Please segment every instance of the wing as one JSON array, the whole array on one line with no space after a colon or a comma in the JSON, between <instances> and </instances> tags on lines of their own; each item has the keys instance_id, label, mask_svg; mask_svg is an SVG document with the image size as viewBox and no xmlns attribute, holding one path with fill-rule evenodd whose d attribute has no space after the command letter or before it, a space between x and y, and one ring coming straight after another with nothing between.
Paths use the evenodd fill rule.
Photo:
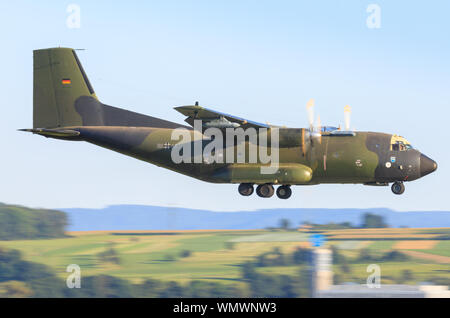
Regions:
<instances>
[{"instance_id":1,"label":"wing","mask_svg":"<svg viewBox=\"0 0 450 318\"><path fill-rule=\"evenodd\" d=\"M271 126L267 124L260 123L242 118L213 110L196 105L189 106L182 106L173 108L187 117L185 121L192 126L195 119L201 120L204 122L211 122L219 120L225 120L232 123L239 124L234 127L241 127L245 129L250 127L257 128L270 128Z\"/></svg>"}]
</instances>

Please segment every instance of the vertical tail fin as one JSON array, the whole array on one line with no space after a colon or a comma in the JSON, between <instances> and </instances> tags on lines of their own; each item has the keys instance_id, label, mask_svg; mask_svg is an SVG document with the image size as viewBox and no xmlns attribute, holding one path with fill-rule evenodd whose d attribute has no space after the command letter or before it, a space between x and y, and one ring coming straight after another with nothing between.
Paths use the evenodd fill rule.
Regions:
<instances>
[{"instance_id":1,"label":"vertical tail fin","mask_svg":"<svg viewBox=\"0 0 450 318\"><path fill-rule=\"evenodd\" d=\"M33 131L72 126L115 126L169 128L188 127L157 118L102 104L98 99L92 87L74 50L69 48L51 48L34 51L34 82L33 105Z\"/></svg>"},{"instance_id":2,"label":"vertical tail fin","mask_svg":"<svg viewBox=\"0 0 450 318\"><path fill-rule=\"evenodd\" d=\"M88 99L95 104L99 104L94 91L90 83L74 50L69 48L53 48L49 49L34 50L33 54L34 64L34 82L33 105L33 128L51 128L83 125L81 117L75 108L77 100L84 97L84 100Z\"/></svg>"}]
</instances>

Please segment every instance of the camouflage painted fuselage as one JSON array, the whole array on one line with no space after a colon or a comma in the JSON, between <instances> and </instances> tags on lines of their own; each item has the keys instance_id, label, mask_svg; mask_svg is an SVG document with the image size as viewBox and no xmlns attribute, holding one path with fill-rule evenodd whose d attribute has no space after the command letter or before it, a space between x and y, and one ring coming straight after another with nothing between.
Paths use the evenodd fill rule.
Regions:
<instances>
[{"instance_id":1,"label":"camouflage painted fuselage","mask_svg":"<svg viewBox=\"0 0 450 318\"><path fill-rule=\"evenodd\" d=\"M321 142L305 152L305 143L301 141L304 136L302 129L284 128L279 129L280 140L279 153L279 170L291 168L288 172L303 172L306 168L311 168L311 178L293 177L285 179L277 173L262 176L260 172L261 163L248 163L249 142L245 142L246 162L242 163L223 163L209 162L195 163L174 163L172 159L173 144L179 141L172 138L173 129L143 127L83 126L66 128L80 133L78 137L62 138L73 140L83 140L102 147L205 181L216 183L240 183L244 182L253 183L312 184L327 183L363 183L372 184L377 182L410 181L420 178L420 153L413 149L406 151L391 151L390 146L392 135L382 133L366 132L356 132L354 136L331 136L323 135ZM211 141L202 140L202 150ZM238 145L234 145L234 154L238 154ZM386 167L387 162L391 163L390 168ZM391 157L395 157L395 162L391 162ZM191 149L195 147L192 142Z\"/></svg>"},{"instance_id":2,"label":"camouflage painted fuselage","mask_svg":"<svg viewBox=\"0 0 450 318\"><path fill-rule=\"evenodd\" d=\"M314 139L311 129L295 128L278 128L210 110L196 105L177 107L176 110L187 116L186 122L191 125L197 119L206 119L209 126L214 125L265 129L268 137L277 131L279 135L277 147L265 146L257 141L258 159L249 162L250 139L242 144L224 144L226 149L215 149L224 152L233 148L234 159L222 161L203 157L198 161L192 159L177 164L173 159L174 145L181 141L173 137L174 129L184 129L191 135L198 134L199 130L161 119L106 105L98 99L74 50L67 48L52 48L34 51L33 129L24 130L48 137L66 140L82 140L207 182L220 183L303 185L326 183L360 183L372 185L386 185L390 182L401 181L412 181L437 169L436 163L413 148L393 149L394 135L368 132L355 132L350 135L335 135L326 132L320 133L320 139ZM278 168L272 173L262 173L262 169L269 164L258 155L275 151L280 155L271 164ZM200 149L201 154L211 140L188 141L188 149ZM194 150L193 155L198 158Z\"/></svg>"}]
</instances>

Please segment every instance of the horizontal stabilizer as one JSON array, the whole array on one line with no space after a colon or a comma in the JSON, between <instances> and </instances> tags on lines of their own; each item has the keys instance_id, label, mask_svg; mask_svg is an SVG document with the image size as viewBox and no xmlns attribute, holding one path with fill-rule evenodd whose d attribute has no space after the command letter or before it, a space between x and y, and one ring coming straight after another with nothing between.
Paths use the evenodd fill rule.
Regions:
<instances>
[{"instance_id":1,"label":"horizontal stabilizer","mask_svg":"<svg viewBox=\"0 0 450 318\"><path fill-rule=\"evenodd\" d=\"M79 136L80 132L75 130L63 129L46 129L36 128L34 129L22 129L18 130L21 131L30 132L34 134L38 134L46 137L57 138L66 139L70 138L71 139Z\"/></svg>"}]
</instances>

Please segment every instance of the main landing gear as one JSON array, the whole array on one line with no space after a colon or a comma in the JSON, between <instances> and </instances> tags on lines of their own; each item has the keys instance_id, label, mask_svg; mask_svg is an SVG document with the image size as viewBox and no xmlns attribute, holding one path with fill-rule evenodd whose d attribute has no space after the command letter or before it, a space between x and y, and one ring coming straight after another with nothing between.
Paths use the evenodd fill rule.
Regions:
<instances>
[{"instance_id":1,"label":"main landing gear","mask_svg":"<svg viewBox=\"0 0 450 318\"><path fill-rule=\"evenodd\" d=\"M403 194L405 190L405 184L404 186L403 182L397 182L399 181L392 183L391 189L394 194L399 195Z\"/></svg>"},{"instance_id":2,"label":"main landing gear","mask_svg":"<svg viewBox=\"0 0 450 318\"><path fill-rule=\"evenodd\" d=\"M279 187L278 188L276 192L278 197L278 198L283 199L287 199L291 196L292 192L291 187L287 185L283 185Z\"/></svg>"},{"instance_id":3,"label":"main landing gear","mask_svg":"<svg viewBox=\"0 0 450 318\"><path fill-rule=\"evenodd\" d=\"M275 192L274 188L272 184L261 184L256 187L256 192L258 196L264 198L268 198L272 197ZM277 188L276 193L279 199L287 199L292 195L292 191L289 185L282 185ZM253 194L254 188L253 184L247 183L241 183L238 188L239 193L244 196L249 196Z\"/></svg>"},{"instance_id":4,"label":"main landing gear","mask_svg":"<svg viewBox=\"0 0 450 318\"><path fill-rule=\"evenodd\" d=\"M272 197L274 193L274 189L272 185L270 184L261 184L263 185L258 185L256 189L256 192L259 197L268 198Z\"/></svg>"},{"instance_id":5,"label":"main landing gear","mask_svg":"<svg viewBox=\"0 0 450 318\"><path fill-rule=\"evenodd\" d=\"M254 191L253 185L248 183L243 183L239 185L238 190L241 195L246 196L250 196Z\"/></svg>"}]
</instances>

